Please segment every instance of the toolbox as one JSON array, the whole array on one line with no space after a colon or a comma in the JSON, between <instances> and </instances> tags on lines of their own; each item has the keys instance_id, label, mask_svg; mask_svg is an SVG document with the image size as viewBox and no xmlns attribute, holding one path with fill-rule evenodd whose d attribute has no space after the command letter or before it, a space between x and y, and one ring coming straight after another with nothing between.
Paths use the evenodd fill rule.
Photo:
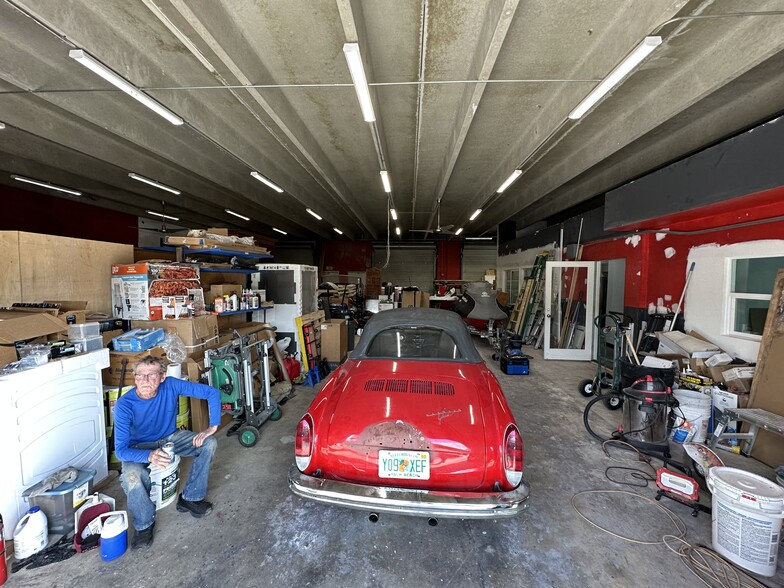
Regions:
<instances>
[{"instance_id":1,"label":"toolbox","mask_svg":"<svg viewBox=\"0 0 784 588\"><path fill-rule=\"evenodd\" d=\"M525 375L529 374L529 357L522 355L509 355L506 353L502 353L500 357L500 367L503 373L510 375Z\"/></svg>"}]
</instances>

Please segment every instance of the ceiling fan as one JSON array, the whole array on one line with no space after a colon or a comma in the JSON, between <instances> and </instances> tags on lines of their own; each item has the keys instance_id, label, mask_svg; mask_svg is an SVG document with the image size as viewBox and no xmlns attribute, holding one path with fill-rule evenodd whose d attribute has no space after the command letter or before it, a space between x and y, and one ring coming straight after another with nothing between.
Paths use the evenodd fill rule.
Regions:
<instances>
[{"instance_id":1,"label":"ceiling fan","mask_svg":"<svg viewBox=\"0 0 784 588\"><path fill-rule=\"evenodd\" d=\"M166 202L162 200L161 203L161 212L154 215L160 217L160 221L152 219L147 219L140 217L140 223L160 223L159 228L147 228L140 225L138 228L141 231L156 233L165 235L178 232L182 230L181 228L174 229L174 230L166 225L167 218L173 218L166 215Z\"/></svg>"},{"instance_id":2,"label":"ceiling fan","mask_svg":"<svg viewBox=\"0 0 784 588\"><path fill-rule=\"evenodd\" d=\"M454 233L450 230L455 226L452 224L442 226L440 223L440 208L441 200L439 199L437 203L437 227L434 229L410 229L409 232L422 232L426 234L429 233L437 233L447 235L454 235Z\"/></svg>"}]
</instances>

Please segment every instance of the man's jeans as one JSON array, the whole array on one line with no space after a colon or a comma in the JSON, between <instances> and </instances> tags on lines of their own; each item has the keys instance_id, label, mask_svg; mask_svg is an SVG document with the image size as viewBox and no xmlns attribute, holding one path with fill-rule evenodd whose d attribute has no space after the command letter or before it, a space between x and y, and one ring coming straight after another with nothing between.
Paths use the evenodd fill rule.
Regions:
<instances>
[{"instance_id":1,"label":"man's jeans","mask_svg":"<svg viewBox=\"0 0 784 588\"><path fill-rule=\"evenodd\" d=\"M179 430L156 442L149 442L137 444L132 448L152 450L161 447L168 442L173 442L175 455L182 457L189 456L194 457L186 484L182 493L183 499L190 501L199 501L205 498L208 482L209 470L217 445L214 435L207 437L199 449L191 443L196 433L186 430ZM151 481L148 463L122 462L121 485L127 497L127 506L131 513L134 527L138 531L144 530L155 522L156 508L150 497Z\"/></svg>"}]
</instances>

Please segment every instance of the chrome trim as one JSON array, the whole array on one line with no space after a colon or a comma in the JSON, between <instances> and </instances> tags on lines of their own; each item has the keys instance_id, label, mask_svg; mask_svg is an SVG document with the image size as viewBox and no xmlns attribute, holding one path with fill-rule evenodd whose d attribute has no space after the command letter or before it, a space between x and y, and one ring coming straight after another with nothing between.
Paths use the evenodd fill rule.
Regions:
<instances>
[{"instance_id":1,"label":"chrome trim","mask_svg":"<svg viewBox=\"0 0 784 588\"><path fill-rule=\"evenodd\" d=\"M517 489L506 492L458 492L432 491L364 485L313 477L300 472L296 465L292 465L289 471L289 487L296 495L322 503L363 510L396 514L442 518L489 519L516 516L526 507L531 488L524 477Z\"/></svg>"}]
</instances>

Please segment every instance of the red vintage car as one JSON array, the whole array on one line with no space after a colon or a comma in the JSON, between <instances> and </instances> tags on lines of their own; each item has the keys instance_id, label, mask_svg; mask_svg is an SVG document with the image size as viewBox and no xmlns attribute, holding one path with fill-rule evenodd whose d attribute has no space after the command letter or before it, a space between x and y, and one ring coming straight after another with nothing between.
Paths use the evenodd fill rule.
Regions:
<instances>
[{"instance_id":1,"label":"red vintage car","mask_svg":"<svg viewBox=\"0 0 784 588\"><path fill-rule=\"evenodd\" d=\"M297 426L295 446L296 463L289 471L289 484L294 494L320 502L370 511L372 520L382 512L438 518L493 518L517 515L526 505L530 489L523 476L523 440L499 384L478 353L461 318L452 311L418 308L382 311L368 321L358 346L328 379Z\"/></svg>"}]
</instances>

